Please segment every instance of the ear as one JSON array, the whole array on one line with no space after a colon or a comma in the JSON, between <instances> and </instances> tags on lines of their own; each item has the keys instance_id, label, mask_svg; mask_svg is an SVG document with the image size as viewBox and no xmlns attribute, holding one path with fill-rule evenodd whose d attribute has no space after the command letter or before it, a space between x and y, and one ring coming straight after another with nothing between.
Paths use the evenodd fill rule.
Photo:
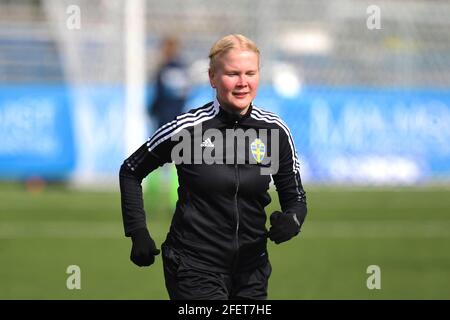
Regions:
<instances>
[{"instance_id":1,"label":"ear","mask_svg":"<svg viewBox=\"0 0 450 320\"><path fill-rule=\"evenodd\" d=\"M212 69L210 68L209 67L208 72L210 84L212 88L216 88L216 86L214 78L214 73Z\"/></svg>"}]
</instances>

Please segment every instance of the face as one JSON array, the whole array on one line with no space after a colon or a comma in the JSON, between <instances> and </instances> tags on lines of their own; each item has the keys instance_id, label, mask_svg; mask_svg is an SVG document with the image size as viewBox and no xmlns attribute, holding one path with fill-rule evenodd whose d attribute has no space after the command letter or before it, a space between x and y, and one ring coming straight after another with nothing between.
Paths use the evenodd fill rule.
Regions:
<instances>
[{"instance_id":1,"label":"face","mask_svg":"<svg viewBox=\"0 0 450 320\"><path fill-rule=\"evenodd\" d=\"M218 60L214 70L209 70L209 75L211 86L217 90L217 98L222 107L236 113L245 114L252 100L255 98L259 83L259 57L254 51L245 51L238 49L231 49Z\"/></svg>"}]
</instances>

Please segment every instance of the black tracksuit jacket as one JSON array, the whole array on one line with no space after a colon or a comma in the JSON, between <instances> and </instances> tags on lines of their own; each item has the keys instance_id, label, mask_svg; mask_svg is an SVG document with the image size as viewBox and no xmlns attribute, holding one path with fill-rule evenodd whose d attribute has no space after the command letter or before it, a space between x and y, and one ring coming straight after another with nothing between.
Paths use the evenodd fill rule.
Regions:
<instances>
[{"instance_id":1,"label":"black tracksuit jacket","mask_svg":"<svg viewBox=\"0 0 450 320\"><path fill-rule=\"evenodd\" d=\"M135 229L146 228L146 219L143 206L141 182L149 173L166 163L173 162L174 155L182 155L184 160L175 160L179 183L177 204L165 245L176 249L189 259L189 263L195 267L217 272L229 272L253 268L267 261L266 246L267 242L266 213L264 209L271 201L268 191L272 177L277 190L282 211L296 214L302 224L307 213L306 200L299 173L299 164L292 137L286 124L276 115L251 105L244 117L225 112L216 100L179 116L172 121L159 128L152 137L128 158L123 163L120 170L120 180L123 220L126 237L130 236ZM255 144L254 136L244 137L237 134L254 130L262 143ZM179 141L200 152L187 152L186 148L181 151ZM207 161L206 153L213 155L217 161ZM262 169L272 168L272 174L262 174ZM223 143L214 137L219 133L223 134ZM203 158L195 158L195 154L204 154ZM185 134L183 138L174 138L181 133ZM172 153L177 147L177 153ZM223 159L222 163L216 159Z\"/></svg>"}]
</instances>

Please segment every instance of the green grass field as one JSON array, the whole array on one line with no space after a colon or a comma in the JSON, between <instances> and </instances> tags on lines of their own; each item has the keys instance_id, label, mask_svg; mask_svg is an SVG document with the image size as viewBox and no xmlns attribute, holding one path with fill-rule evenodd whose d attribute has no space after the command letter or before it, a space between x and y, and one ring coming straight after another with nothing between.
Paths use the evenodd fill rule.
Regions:
<instances>
[{"instance_id":1,"label":"green grass field","mask_svg":"<svg viewBox=\"0 0 450 320\"><path fill-rule=\"evenodd\" d=\"M278 245L270 244L269 251L273 269L269 285L269 299L450 299L450 189L445 187L382 188L319 187L306 185L309 207L309 214L301 235L288 243ZM2 183L0 187L0 299L167 299L163 277L161 258L150 268L138 268L129 261L130 240L123 236L119 192L89 192L49 186L42 193L28 193L22 185ZM168 231L171 214L167 210L151 211L152 204L147 200L148 225L159 246ZM81 269L81 290L67 290L66 285L68 265L78 265ZM369 275L365 272L369 265L378 265L381 269L381 289L369 290L365 284ZM274 201L267 211L271 212L279 206L274 194Z\"/></svg>"}]
</instances>

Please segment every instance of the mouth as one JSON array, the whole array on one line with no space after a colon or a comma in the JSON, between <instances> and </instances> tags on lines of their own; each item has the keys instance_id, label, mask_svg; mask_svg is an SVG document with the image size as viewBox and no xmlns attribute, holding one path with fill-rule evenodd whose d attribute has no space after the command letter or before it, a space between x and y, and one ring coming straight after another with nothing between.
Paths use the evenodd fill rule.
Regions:
<instances>
[{"instance_id":1,"label":"mouth","mask_svg":"<svg viewBox=\"0 0 450 320\"><path fill-rule=\"evenodd\" d=\"M242 99L246 97L249 93L247 92L233 92L233 94L232 92L233 96L239 99Z\"/></svg>"}]
</instances>

